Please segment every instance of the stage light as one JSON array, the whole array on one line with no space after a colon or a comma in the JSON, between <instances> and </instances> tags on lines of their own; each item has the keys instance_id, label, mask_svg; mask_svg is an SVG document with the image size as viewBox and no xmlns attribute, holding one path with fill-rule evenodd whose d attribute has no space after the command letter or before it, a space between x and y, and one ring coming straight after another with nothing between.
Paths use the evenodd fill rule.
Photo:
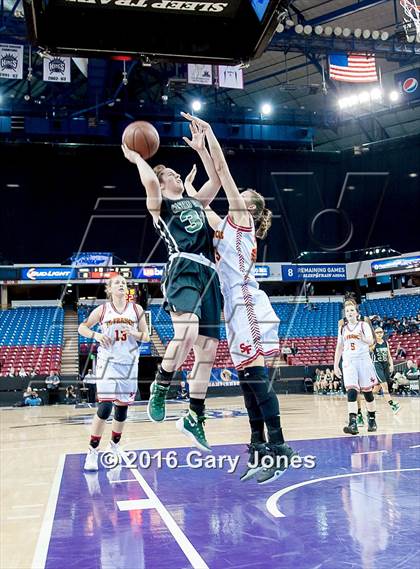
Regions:
<instances>
[{"instance_id":1,"label":"stage light","mask_svg":"<svg viewBox=\"0 0 420 569\"><path fill-rule=\"evenodd\" d=\"M382 41L386 41L389 37L389 33L386 31L385 31L381 33L380 37Z\"/></svg>"},{"instance_id":2,"label":"stage light","mask_svg":"<svg viewBox=\"0 0 420 569\"><path fill-rule=\"evenodd\" d=\"M349 106L348 99L349 98L342 98L338 100L338 104L341 109L344 109L348 107Z\"/></svg>"},{"instance_id":3,"label":"stage light","mask_svg":"<svg viewBox=\"0 0 420 569\"><path fill-rule=\"evenodd\" d=\"M301 24L297 24L294 29L297 34L301 34L303 32L304 28L305 27Z\"/></svg>"},{"instance_id":4,"label":"stage light","mask_svg":"<svg viewBox=\"0 0 420 569\"><path fill-rule=\"evenodd\" d=\"M333 28L330 26L326 26L324 29L324 34L327 36L331 36L333 32Z\"/></svg>"},{"instance_id":5,"label":"stage light","mask_svg":"<svg viewBox=\"0 0 420 569\"><path fill-rule=\"evenodd\" d=\"M378 30L374 30L373 32L372 30L372 39L375 40L379 39L380 35L380 32Z\"/></svg>"},{"instance_id":6,"label":"stage light","mask_svg":"<svg viewBox=\"0 0 420 569\"><path fill-rule=\"evenodd\" d=\"M394 102L398 101L400 96L399 92L394 90L389 93L389 99L393 102Z\"/></svg>"},{"instance_id":7,"label":"stage light","mask_svg":"<svg viewBox=\"0 0 420 569\"><path fill-rule=\"evenodd\" d=\"M344 28L342 33L343 37L346 37L347 38L351 36L351 30L348 28Z\"/></svg>"},{"instance_id":8,"label":"stage light","mask_svg":"<svg viewBox=\"0 0 420 569\"><path fill-rule=\"evenodd\" d=\"M334 35L338 37L342 34L342 28L338 26L334 28Z\"/></svg>"},{"instance_id":9,"label":"stage light","mask_svg":"<svg viewBox=\"0 0 420 569\"><path fill-rule=\"evenodd\" d=\"M362 35L362 29L358 28L356 28L353 33L354 37L356 38L360 38Z\"/></svg>"},{"instance_id":10,"label":"stage light","mask_svg":"<svg viewBox=\"0 0 420 569\"><path fill-rule=\"evenodd\" d=\"M375 251L377 254L381 251L377 248Z\"/></svg>"},{"instance_id":11,"label":"stage light","mask_svg":"<svg viewBox=\"0 0 420 569\"><path fill-rule=\"evenodd\" d=\"M314 31L316 35L321 35L323 32L323 27L319 25L317 25L316 27L315 25Z\"/></svg>"},{"instance_id":12,"label":"stage light","mask_svg":"<svg viewBox=\"0 0 420 569\"><path fill-rule=\"evenodd\" d=\"M359 99L357 95L353 95L349 97L348 98L349 106L354 106L358 104L359 103Z\"/></svg>"},{"instance_id":13,"label":"stage light","mask_svg":"<svg viewBox=\"0 0 420 569\"><path fill-rule=\"evenodd\" d=\"M279 23L276 29L277 34L278 33L282 33L284 31L285 27L282 23Z\"/></svg>"},{"instance_id":14,"label":"stage light","mask_svg":"<svg viewBox=\"0 0 420 569\"><path fill-rule=\"evenodd\" d=\"M358 99L361 104L365 103L370 102L371 98L370 93L366 91L362 92L358 95Z\"/></svg>"},{"instance_id":15,"label":"stage light","mask_svg":"<svg viewBox=\"0 0 420 569\"><path fill-rule=\"evenodd\" d=\"M197 100L194 100L191 105L192 110L195 112L201 111L202 105L201 101Z\"/></svg>"},{"instance_id":16,"label":"stage light","mask_svg":"<svg viewBox=\"0 0 420 569\"><path fill-rule=\"evenodd\" d=\"M268 115L272 113L272 105L269 103L265 103L261 105L261 114L266 115Z\"/></svg>"},{"instance_id":17,"label":"stage light","mask_svg":"<svg viewBox=\"0 0 420 569\"><path fill-rule=\"evenodd\" d=\"M409 177L412 178L416 178L418 177L418 173L414 172L410 172L412 173L409 173Z\"/></svg>"},{"instance_id":18,"label":"stage light","mask_svg":"<svg viewBox=\"0 0 420 569\"><path fill-rule=\"evenodd\" d=\"M312 31L312 29L313 29L311 25L305 25L303 29L305 35L311 35Z\"/></svg>"},{"instance_id":19,"label":"stage light","mask_svg":"<svg viewBox=\"0 0 420 569\"><path fill-rule=\"evenodd\" d=\"M380 89L378 88L373 88L370 92L370 94L371 100L375 100L376 101L381 100L382 96L382 93Z\"/></svg>"},{"instance_id":20,"label":"stage light","mask_svg":"<svg viewBox=\"0 0 420 569\"><path fill-rule=\"evenodd\" d=\"M371 32L369 29L365 29L364 31L363 29L362 35L364 39L368 39L370 38Z\"/></svg>"}]
</instances>

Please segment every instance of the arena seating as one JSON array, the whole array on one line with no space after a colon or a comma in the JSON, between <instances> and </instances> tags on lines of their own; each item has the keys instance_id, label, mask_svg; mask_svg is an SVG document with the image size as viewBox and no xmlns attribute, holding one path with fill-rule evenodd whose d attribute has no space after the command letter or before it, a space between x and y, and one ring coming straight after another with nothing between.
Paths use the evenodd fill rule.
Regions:
<instances>
[{"instance_id":1,"label":"arena seating","mask_svg":"<svg viewBox=\"0 0 420 569\"><path fill-rule=\"evenodd\" d=\"M39 374L43 375L51 372L60 370L62 353L64 313L62 308L38 307L34 308L16 308L0 312L0 349L1 375L7 375L12 367L17 373L23 367L26 371L33 369Z\"/></svg>"},{"instance_id":2,"label":"arena seating","mask_svg":"<svg viewBox=\"0 0 420 569\"><path fill-rule=\"evenodd\" d=\"M94 340L89 338L85 338L79 335L78 337L79 349L80 354L87 354L92 348L92 344L94 344L94 348L93 351L96 352L97 348L97 344ZM78 310L78 322L79 324L85 320L86 320L90 313L96 306L79 305ZM97 324L96 326L91 329L96 332L99 332L99 328Z\"/></svg>"},{"instance_id":3,"label":"arena seating","mask_svg":"<svg viewBox=\"0 0 420 569\"><path fill-rule=\"evenodd\" d=\"M312 310L308 310L307 304L298 304L275 302L273 307L281 322L279 330L280 346L296 346L298 351L295 356L289 355L287 360L290 365L333 365L336 342L337 324L342 315L342 302L312 303ZM361 307L361 313L368 315L378 314L382 316L394 316L399 319L405 316L416 316L420 311L420 295L407 295L390 299L381 299L365 301ZM159 305L151 305L152 322L163 343L167 344L173 336L173 329L169 314ZM391 350L395 350L399 341L406 350L408 359L420 360L420 338L418 333L409 335L393 334L390 339ZM225 324L221 324L221 341L218 349L215 368L233 367L227 346ZM190 369L194 360L191 353L184 365L184 369Z\"/></svg>"}]
</instances>

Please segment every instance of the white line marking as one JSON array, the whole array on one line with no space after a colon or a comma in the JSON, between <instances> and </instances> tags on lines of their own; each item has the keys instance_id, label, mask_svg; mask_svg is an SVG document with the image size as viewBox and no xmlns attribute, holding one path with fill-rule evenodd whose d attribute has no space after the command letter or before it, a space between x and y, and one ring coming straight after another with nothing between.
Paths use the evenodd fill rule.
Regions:
<instances>
[{"instance_id":1,"label":"white line marking","mask_svg":"<svg viewBox=\"0 0 420 569\"><path fill-rule=\"evenodd\" d=\"M32 564L32 569L44 569L52 530L53 522L57 504L60 486L63 474L65 459L66 454L62 454L59 459L47 506L42 523L41 530L38 539Z\"/></svg>"},{"instance_id":2,"label":"white line marking","mask_svg":"<svg viewBox=\"0 0 420 569\"><path fill-rule=\"evenodd\" d=\"M35 515L17 516L13 516L7 517L7 520L19 520L30 519L39 518L41 517L40 513L39 515Z\"/></svg>"},{"instance_id":3,"label":"white line marking","mask_svg":"<svg viewBox=\"0 0 420 569\"><path fill-rule=\"evenodd\" d=\"M411 471L420 471L420 468L410 468L406 469L383 470L362 472L361 472L338 475L313 479L309 480L289 486L280 490L274 494L267 500L266 505L268 512L274 517L278 518L287 517L278 508L277 501L284 495L298 488L319 482L336 479L355 476L359 476L382 473L387 473Z\"/></svg>"},{"instance_id":4,"label":"white line marking","mask_svg":"<svg viewBox=\"0 0 420 569\"><path fill-rule=\"evenodd\" d=\"M385 450L376 450L378 451L374 451L360 452L352 453L352 455L364 455L371 454L382 453L386 453L389 451Z\"/></svg>"},{"instance_id":5,"label":"white line marking","mask_svg":"<svg viewBox=\"0 0 420 569\"><path fill-rule=\"evenodd\" d=\"M155 504L155 508L162 518L163 520L194 569L209 569L208 566L200 555L177 524L169 512L162 503L149 485L139 471L133 469L132 473L135 477L150 500Z\"/></svg>"},{"instance_id":6,"label":"white line marking","mask_svg":"<svg viewBox=\"0 0 420 569\"><path fill-rule=\"evenodd\" d=\"M420 445L412 445L414 446L410 446L409 448L420 448Z\"/></svg>"},{"instance_id":7,"label":"white line marking","mask_svg":"<svg viewBox=\"0 0 420 569\"><path fill-rule=\"evenodd\" d=\"M154 500L148 499L139 499L137 500L133 500L117 501L117 505L120 511L126 511L148 509L152 509L156 507Z\"/></svg>"},{"instance_id":8,"label":"white line marking","mask_svg":"<svg viewBox=\"0 0 420 569\"><path fill-rule=\"evenodd\" d=\"M134 479L120 480L112 480L108 482L111 484L115 484L131 482L137 482L137 480L133 478Z\"/></svg>"}]
</instances>

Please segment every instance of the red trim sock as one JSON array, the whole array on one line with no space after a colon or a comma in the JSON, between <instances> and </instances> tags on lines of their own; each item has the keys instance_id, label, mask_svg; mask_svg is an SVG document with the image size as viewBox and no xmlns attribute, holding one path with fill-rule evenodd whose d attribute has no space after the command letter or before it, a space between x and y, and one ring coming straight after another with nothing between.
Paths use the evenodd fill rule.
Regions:
<instances>
[{"instance_id":1,"label":"red trim sock","mask_svg":"<svg viewBox=\"0 0 420 569\"><path fill-rule=\"evenodd\" d=\"M120 441L122 434L123 433L119 433L112 431L112 441L116 444L118 444Z\"/></svg>"},{"instance_id":2,"label":"red trim sock","mask_svg":"<svg viewBox=\"0 0 420 569\"><path fill-rule=\"evenodd\" d=\"M101 436L99 436L91 435L90 440L90 446L94 449L96 449L99 445L101 440Z\"/></svg>"}]
</instances>

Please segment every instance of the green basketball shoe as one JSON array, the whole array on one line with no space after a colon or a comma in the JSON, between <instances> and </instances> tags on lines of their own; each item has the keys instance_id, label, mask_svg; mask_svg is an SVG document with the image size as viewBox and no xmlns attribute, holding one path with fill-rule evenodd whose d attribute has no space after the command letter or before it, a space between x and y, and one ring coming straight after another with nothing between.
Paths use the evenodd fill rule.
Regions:
<instances>
[{"instance_id":1,"label":"green basketball shoe","mask_svg":"<svg viewBox=\"0 0 420 569\"><path fill-rule=\"evenodd\" d=\"M147 408L147 413L150 420L154 422L161 422L165 420L166 416L165 402L166 396L169 390L169 386L162 386L158 384L154 381L150 387L150 395Z\"/></svg>"},{"instance_id":2,"label":"green basketball shoe","mask_svg":"<svg viewBox=\"0 0 420 569\"><path fill-rule=\"evenodd\" d=\"M190 410L186 416L180 418L176 423L176 428L182 433L189 437L193 444L203 452L211 452L212 450L206 439L204 430L205 416L199 416L193 411Z\"/></svg>"}]
</instances>

